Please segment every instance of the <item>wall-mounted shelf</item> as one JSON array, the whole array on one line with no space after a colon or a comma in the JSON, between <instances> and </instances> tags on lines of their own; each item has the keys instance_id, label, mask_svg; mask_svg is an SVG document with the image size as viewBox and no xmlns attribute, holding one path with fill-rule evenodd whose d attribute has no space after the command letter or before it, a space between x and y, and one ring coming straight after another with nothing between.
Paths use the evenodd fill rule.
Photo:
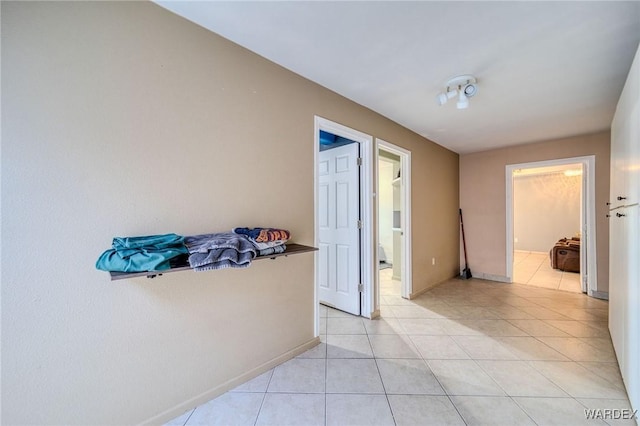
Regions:
<instances>
[{"instance_id":1,"label":"wall-mounted shelf","mask_svg":"<svg viewBox=\"0 0 640 426\"><path fill-rule=\"evenodd\" d=\"M112 281L139 277L153 278L168 273L186 271L190 271L193 269L186 263L183 265L177 265L169 269L160 271L151 271L127 273L128 272L110 272L111 278ZM257 261L265 259L273 259L280 257L316 251L319 249L317 248L299 244L286 244L286 252L263 256L258 256L251 261Z\"/></svg>"}]
</instances>

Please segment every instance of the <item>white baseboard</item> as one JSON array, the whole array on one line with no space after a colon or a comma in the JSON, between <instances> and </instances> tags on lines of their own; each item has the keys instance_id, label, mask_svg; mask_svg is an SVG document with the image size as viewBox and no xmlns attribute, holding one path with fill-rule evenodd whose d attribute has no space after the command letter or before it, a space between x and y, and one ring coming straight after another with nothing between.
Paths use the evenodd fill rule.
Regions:
<instances>
[{"instance_id":1,"label":"white baseboard","mask_svg":"<svg viewBox=\"0 0 640 426\"><path fill-rule=\"evenodd\" d=\"M491 274L480 272L474 272L472 271L473 278L483 279L486 280L507 283L511 283L511 281L508 277L500 275Z\"/></svg>"},{"instance_id":2,"label":"white baseboard","mask_svg":"<svg viewBox=\"0 0 640 426\"><path fill-rule=\"evenodd\" d=\"M205 392L173 407L157 415L142 422L141 425L153 425L164 424L173 419L198 406L203 404L244 383L283 363L312 348L320 343L320 338L316 337L311 340L269 361L255 368Z\"/></svg>"}]
</instances>

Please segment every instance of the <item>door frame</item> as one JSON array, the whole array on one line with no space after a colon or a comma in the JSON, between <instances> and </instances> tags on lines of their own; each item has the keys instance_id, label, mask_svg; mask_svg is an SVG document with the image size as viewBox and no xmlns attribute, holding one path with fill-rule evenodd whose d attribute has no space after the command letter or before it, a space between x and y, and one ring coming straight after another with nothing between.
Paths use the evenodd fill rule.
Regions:
<instances>
[{"instance_id":1,"label":"door frame","mask_svg":"<svg viewBox=\"0 0 640 426\"><path fill-rule=\"evenodd\" d=\"M360 295L361 311L361 316L371 318L375 308L374 290L377 274L374 274L374 252L373 248L374 240L373 201L373 170L372 166L373 152L373 137L369 135L343 125L318 116L314 116L314 242L314 246L318 246L319 230L318 210L319 204L318 192L319 178L318 166L320 141L319 134L321 130L352 140L359 143L362 162L360 169L360 216L362 223L360 238L360 264L361 282L363 286L363 291ZM318 255L316 251L314 266L314 307L316 320L315 325L315 335L319 336L319 305L318 278L319 274Z\"/></svg>"},{"instance_id":2,"label":"door frame","mask_svg":"<svg viewBox=\"0 0 640 426\"><path fill-rule=\"evenodd\" d=\"M582 180L581 215L581 228L583 244L586 248L586 258L582 249L580 256L582 291L593 297L601 297L597 290L596 231L595 186L595 155L585 156L506 165L506 262L506 271L508 282L513 282L513 224L514 220L513 209L513 171L520 169L577 164L582 164L583 169ZM584 268L585 261L588 266Z\"/></svg>"},{"instance_id":3,"label":"door frame","mask_svg":"<svg viewBox=\"0 0 640 426\"><path fill-rule=\"evenodd\" d=\"M392 153L400 158L401 198L401 220L403 237L402 242L401 285L401 296L409 300L412 292L412 257L411 204L411 152L405 149L381 139L376 138L375 163L377 166L379 159L379 151L381 150ZM379 201L377 196L375 199L376 223L375 231L376 239L376 248L379 241ZM379 183L378 168L376 167L377 171L375 185L377 195L379 192ZM378 251L375 249L376 265L379 263ZM375 307L379 306L379 298L378 296Z\"/></svg>"}]
</instances>

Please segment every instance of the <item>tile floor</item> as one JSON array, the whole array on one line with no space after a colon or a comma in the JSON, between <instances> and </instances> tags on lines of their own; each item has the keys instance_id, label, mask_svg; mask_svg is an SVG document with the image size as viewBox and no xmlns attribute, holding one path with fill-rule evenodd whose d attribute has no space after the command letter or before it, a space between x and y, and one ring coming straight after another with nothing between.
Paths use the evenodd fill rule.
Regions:
<instances>
[{"instance_id":1,"label":"tile floor","mask_svg":"<svg viewBox=\"0 0 640 426\"><path fill-rule=\"evenodd\" d=\"M172 421L170 425L523 425L605 425L604 420L585 420L585 409L630 409L607 329L607 302L579 294L515 284L503 284L486 281L453 279L410 301L399 297L399 285L381 272L381 318L370 320L321 306L321 344L316 347ZM619 420L608 424L636 424L633 420Z\"/></svg>"},{"instance_id":2,"label":"tile floor","mask_svg":"<svg viewBox=\"0 0 640 426\"><path fill-rule=\"evenodd\" d=\"M558 270L552 269L551 266L548 253L521 251L514 251L514 282L533 286L560 290L581 293L580 273L566 272Z\"/></svg>"}]
</instances>

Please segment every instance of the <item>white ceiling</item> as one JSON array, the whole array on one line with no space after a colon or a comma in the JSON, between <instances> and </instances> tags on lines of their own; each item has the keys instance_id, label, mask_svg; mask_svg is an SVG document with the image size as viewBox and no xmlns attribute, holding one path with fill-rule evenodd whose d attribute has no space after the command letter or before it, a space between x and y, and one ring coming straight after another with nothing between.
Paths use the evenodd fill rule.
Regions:
<instances>
[{"instance_id":1,"label":"white ceiling","mask_svg":"<svg viewBox=\"0 0 640 426\"><path fill-rule=\"evenodd\" d=\"M455 152L466 153L523 143L589 133L609 128L616 104L640 40L640 2L584 1L556 2L455 2L437 1L273 2L163 1L158 4L303 76L381 114ZM473 74L478 80L479 91L466 110L457 110L454 100L441 107L434 100L447 80L459 74Z\"/></svg>"}]
</instances>

